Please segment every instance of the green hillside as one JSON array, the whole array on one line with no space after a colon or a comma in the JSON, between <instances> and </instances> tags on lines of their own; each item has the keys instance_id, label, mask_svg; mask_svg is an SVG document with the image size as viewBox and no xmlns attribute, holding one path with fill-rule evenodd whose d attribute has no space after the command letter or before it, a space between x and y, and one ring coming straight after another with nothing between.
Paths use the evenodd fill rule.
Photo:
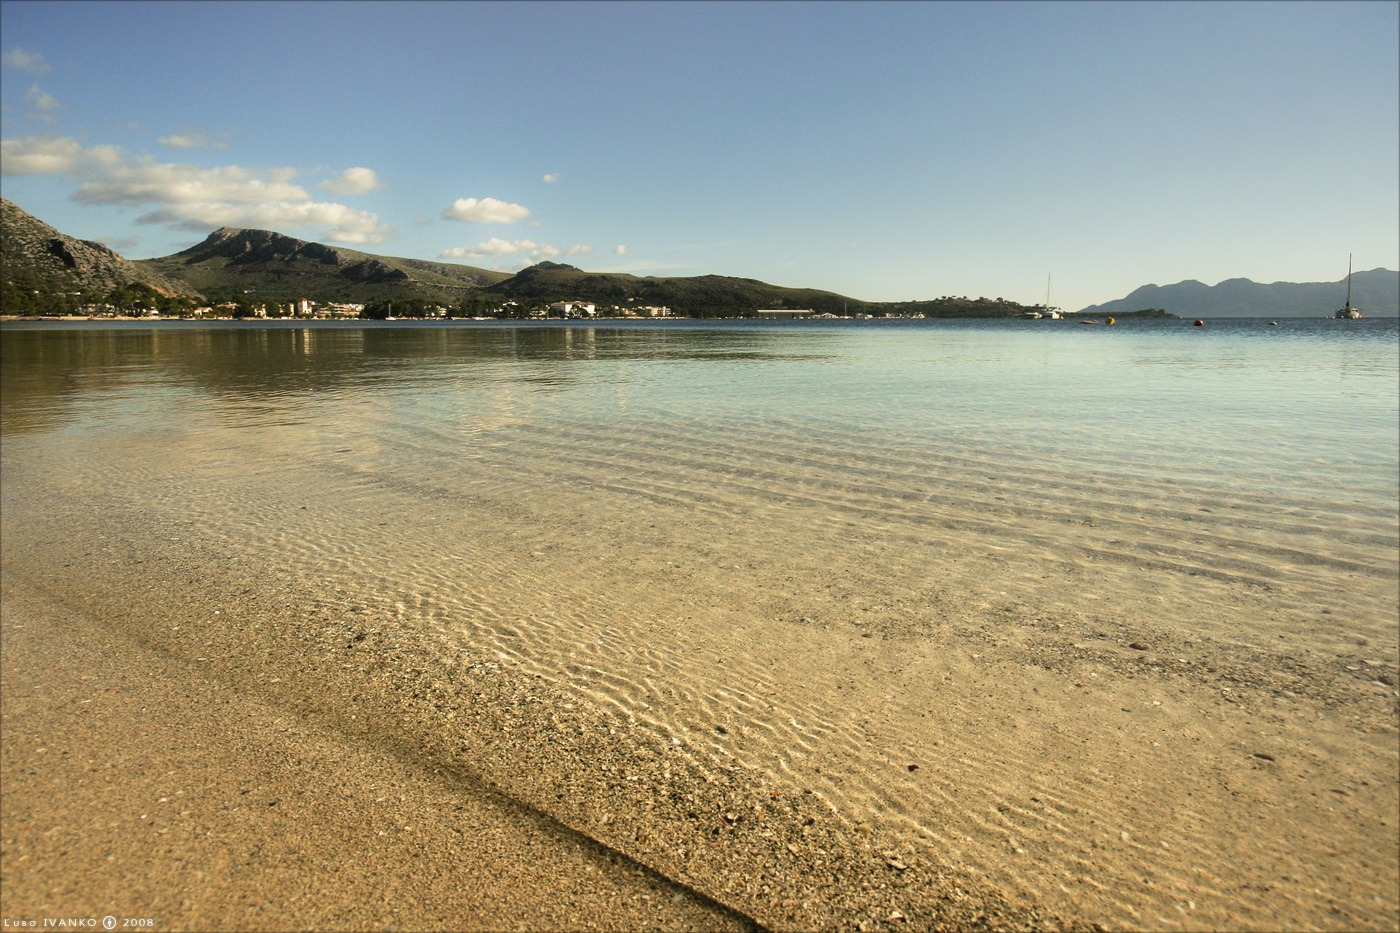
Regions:
<instances>
[{"instance_id":1,"label":"green hillside","mask_svg":"<svg viewBox=\"0 0 1400 933\"><path fill-rule=\"evenodd\" d=\"M284 304L294 299L371 305L381 314L404 314L386 302L403 303L411 316L438 306L476 316L507 305L538 311L553 301L591 301L604 314L645 307L665 307L675 317L746 317L765 309L808 310L815 314L851 314L947 317L1018 317L1030 307L1001 299L948 297L926 301L873 303L821 290L778 286L752 279L712 275L689 277L642 277L621 273L590 273L566 264L543 262L512 274L457 264L376 255L308 241L265 230L221 228L193 247L166 257L130 262L101 244L68 238L5 200L5 291L2 308L8 314L62 314L105 303L122 311L148 309L176 314L198 303Z\"/></svg>"},{"instance_id":2,"label":"green hillside","mask_svg":"<svg viewBox=\"0 0 1400 933\"><path fill-rule=\"evenodd\" d=\"M269 231L221 228L193 247L167 257L136 261L139 265L157 274L187 283L211 301L233 299L252 293L274 300L305 298L313 300L366 303L381 299L418 299L455 305L468 293L508 278L508 274L462 265L381 256L305 241Z\"/></svg>"},{"instance_id":3,"label":"green hillside","mask_svg":"<svg viewBox=\"0 0 1400 933\"><path fill-rule=\"evenodd\" d=\"M156 302L198 297L187 284L124 258L101 243L72 238L39 220L6 199L0 199L0 246L4 247L0 263L0 302L6 313L47 314L72 314L82 305L111 299L116 296L148 299L148 306L154 307Z\"/></svg>"},{"instance_id":4,"label":"green hillside","mask_svg":"<svg viewBox=\"0 0 1400 933\"><path fill-rule=\"evenodd\" d=\"M840 313L848 306L852 312L865 308L866 303L829 292L770 285L756 280L710 275L694 277L641 277L620 273L589 273L563 263L541 262L485 289L486 294L523 303L575 300L591 302L601 306L665 306L676 316L707 317L728 317L749 316L761 309L809 309L817 313Z\"/></svg>"}]
</instances>

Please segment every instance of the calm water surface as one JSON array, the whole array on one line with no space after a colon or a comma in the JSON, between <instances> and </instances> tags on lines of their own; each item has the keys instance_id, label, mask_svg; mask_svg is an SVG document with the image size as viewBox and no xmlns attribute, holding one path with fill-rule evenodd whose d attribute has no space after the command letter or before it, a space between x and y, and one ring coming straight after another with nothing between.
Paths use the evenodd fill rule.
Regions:
<instances>
[{"instance_id":1,"label":"calm water surface","mask_svg":"<svg viewBox=\"0 0 1400 933\"><path fill-rule=\"evenodd\" d=\"M231 567L282 569L327 595L326 623L431 632L447 654L499 658L705 759L817 792L841 810L977 869L1003 889L1117 925L1171 928L1189 903L1199 928L1328 928L1327 903L1295 879L1335 873L1326 850L1342 837L1361 861L1335 893L1359 928L1383 927L1394 919L1394 856L1371 852L1394 796L1333 813L1328 790L1351 768L1355 795L1394 784L1393 700L1373 674L1395 669L1400 483L1400 336L1395 319L1135 322L1108 327L1046 321L567 324L7 324L1 332L6 563L27 561L26 537L86 561L123 527L181 558L201 547ZM1283 760L1334 760L1239 798L1247 752L1264 735ZM1258 804L1249 835L1218 830L1248 798ZM1230 692L1251 686L1274 708L1239 713ZM197 572L181 569L169 586L192 601ZM1145 730L1140 710L1175 718Z\"/></svg>"},{"instance_id":2,"label":"calm water surface","mask_svg":"<svg viewBox=\"0 0 1400 933\"><path fill-rule=\"evenodd\" d=\"M5 433L160 430L216 420L248 430L299 423L327 443L340 442L338 419L367 417L380 428L459 429L482 418L517 419L538 424L665 422L710 430L766 424L854 435L912 449L980 448L1022 458L1028 470L1047 460L1171 479L1207 479L1224 484L1276 483L1312 490L1334 484L1379 502L1396 494L1398 357L1396 320L1284 320L1274 327L1262 321L1221 321L1196 329L1186 321L1144 322L1101 327L1059 322L748 323L617 325L270 325L7 325L4 334ZM425 445L418 455L442 469L465 450Z\"/></svg>"}]
</instances>

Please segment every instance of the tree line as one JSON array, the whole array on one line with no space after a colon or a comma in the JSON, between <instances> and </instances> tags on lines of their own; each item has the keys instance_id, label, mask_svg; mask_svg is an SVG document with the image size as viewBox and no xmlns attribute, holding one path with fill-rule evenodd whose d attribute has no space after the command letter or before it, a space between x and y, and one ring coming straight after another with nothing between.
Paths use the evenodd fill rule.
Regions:
<instances>
[{"instance_id":1,"label":"tree line","mask_svg":"<svg viewBox=\"0 0 1400 933\"><path fill-rule=\"evenodd\" d=\"M78 315L93 307L107 307L118 313L138 316L152 312L177 315L196 307L192 298L163 295L154 288L143 283L128 283L107 288L87 286L74 289L73 283L56 280L30 268L7 269L0 283L0 308L7 314L30 316L51 316Z\"/></svg>"}]
</instances>

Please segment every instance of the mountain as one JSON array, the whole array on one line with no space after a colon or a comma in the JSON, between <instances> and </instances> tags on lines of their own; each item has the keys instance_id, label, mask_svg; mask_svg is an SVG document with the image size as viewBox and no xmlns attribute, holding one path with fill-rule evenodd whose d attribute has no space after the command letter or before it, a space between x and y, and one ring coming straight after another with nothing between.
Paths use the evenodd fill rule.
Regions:
<instances>
[{"instance_id":1,"label":"mountain","mask_svg":"<svg viewBox=\"0 0 1400 933\"><path fill-rule=\"evenodd\" d=\"M962 317L1018 317L1031 307L1000 299L947 297L916 302L868 302L821 290L778 286L751 279L713 275L689 277L643 277L622 273L591 273L563 263L541 262L513 275L459 264L382 256L306 241L266 230L221 228L197 245L163 258L128 261L102 244L66 236L2 198L3 213L3 304L5 313L63 313L90 299L75 292L109 292L118 287L148 287L163 296L213 302L252 297L281 303L297 298L370 304L383 299L419 301L456 307L477 296L483 309L512 299L522 305L575 299L606 306L667 306L674 314L700 317L745 316L761 309L809 309L817 313ZM1330 315L1345 299L1346 283L1259 283L1234 278L1211 288L1197 281L1139 288L1123 299L1083 309L1082 314L1121 316L1146 309L1161 309L1182 317L1269 317ZM1400 273L1378 269L1354 275L1352 304L1368 316L1400 316Z\"/></svg>"},{"instance_id":2,"label":"mountain","mask_svg":"<svg viewBox=\"0 0 1400 933\"><path fill-rule=\"evenodd\" d=\"M667 306L674 314L700 317L745 316L761 309L809 309L817 313L919 314L968 317L1016 317L1029 308L1010 301L948 297L924 302L871 303L821 290L778 286L751 279L713 275L690 277L640 277L623 273L590 273L562 263L542 262L513 275L464 265L376 255L307 241L265 230L221 228L196 245L167 257L129 261L102 245L67 237L5 200L5 289L2 308L6 313L69 314L83 304L110 300L104 296L77 296L72 286L107 292L117 285L140 282L167 296L180 296L211 303L232 300L284 302L296 298L369 304L387 299L459 307L465 299L480 298L467 304L483 310L512 300L525 306L564 300L588 301L603 306Z\"/></svg>"},{"instance_id":3,"label":"mountain","mask_svg":"<svg viewBox=\"0 0 1400 933\"><path fill-rule=\"evenodd\" d=\"M368 303L381 299L417 299L456 306L475 293L488 304L511 299L521 303L579 300L603 304L665 305L681 313L738 314L769 306L839 311L848 298L815 290L782 288L753 280L713 276L690 278L641 278L626 274L591 273L560 263L542 262L513 275L462 265L374 255L302 240L263 230L222 228L194 247L164 258L137 261L153 273L184 281L212 300L237 297L252 291L275 301L301 297L323 300Z\"/></svg>"},{"instance_id":4,"label":"mountain","mask_svg":"<svg viewBox=\"0 0 1400 933\"><path fill-rule=\"evenodd\" d=\"M706 316L740 316L761 309L808 309L818 312L839 313L846 307L856 310L865 309L866 303L826 291L778 286L751 279L710 275L691 277L640 277L624 273L589 273L568 264L541 262L487 288L486 294L523 303L565 300L580 300L606 306L664 306L681 315Z\"/></svg>"},{"instance_id":5,"label":"mountain","mask_svg":"<svg viewBox=\"0 0 1400 933\"><path fill-rule=\"evenodd\" d=\"M470 292L509 278L508 274L463 265L382 256L306 241L265 230L221 228L194 246L170 256L137 261L138 265L156 274L187 283L211 301L238 297L253 292L278 302L304 297L315 300L367 302L379 299L419 299L456 305Z\"/></svg>"},{"instance_id":6,"label":"mountain","mask_svg":"<svg viewBox=\"0 0 1400 933\"><path fill-rule=\"evenodd\" d=\"M69 292L87 290L106 292L121 286L143 284L166 296L196 296L195 290L178 279L172 279L139 263L125 259L102 243L71 238L32 216L7 199L0 198L0 250L3 254L3 274L6 287L46 288Z\"/></svg>"},{"instance_id":7,"label":"mountain","mask_svg":"<svg viewBox=\"0 0 1400 933\"><path fill-rule=\"evenodd\" d=\"M1330 317L1346 300L1347 284L1345 279L1334 283L1256 283L1248 279L1238 278L1223 281L1212 287L1192 279L1168 286L1147 285L1137 289L1124 298L1085 308L1081 313L1102 316L1149 308L1160 308L1182 317L1196 318L1217 317ZM1354 274L1352 278L1352 306L1360 309L1366 317L1400 317L1400 272L1379 268Z\"/></svg>"}]
</instances>

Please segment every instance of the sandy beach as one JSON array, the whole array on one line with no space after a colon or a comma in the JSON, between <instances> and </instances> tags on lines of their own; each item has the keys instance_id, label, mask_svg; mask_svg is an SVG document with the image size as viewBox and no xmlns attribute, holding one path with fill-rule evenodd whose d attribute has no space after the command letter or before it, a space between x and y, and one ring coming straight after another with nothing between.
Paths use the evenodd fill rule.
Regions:
<instances>
[{"instance_id":1,"label":"sandy beach","mask_svg":"<svg viewBox=\"0 0 1400 933\"><path fill-rule=\"evenodd\" d=\"M346 736L286 709L270 706L204 673L197 665L141 645L97 620L65 609L6 576L0 610L3 659L0 779L3 783L3 905L6 927L114 917L119 929L190 930L747 930L756 924L468 776L423 770L389 748Z\"/></svg>"}]
</instances>

